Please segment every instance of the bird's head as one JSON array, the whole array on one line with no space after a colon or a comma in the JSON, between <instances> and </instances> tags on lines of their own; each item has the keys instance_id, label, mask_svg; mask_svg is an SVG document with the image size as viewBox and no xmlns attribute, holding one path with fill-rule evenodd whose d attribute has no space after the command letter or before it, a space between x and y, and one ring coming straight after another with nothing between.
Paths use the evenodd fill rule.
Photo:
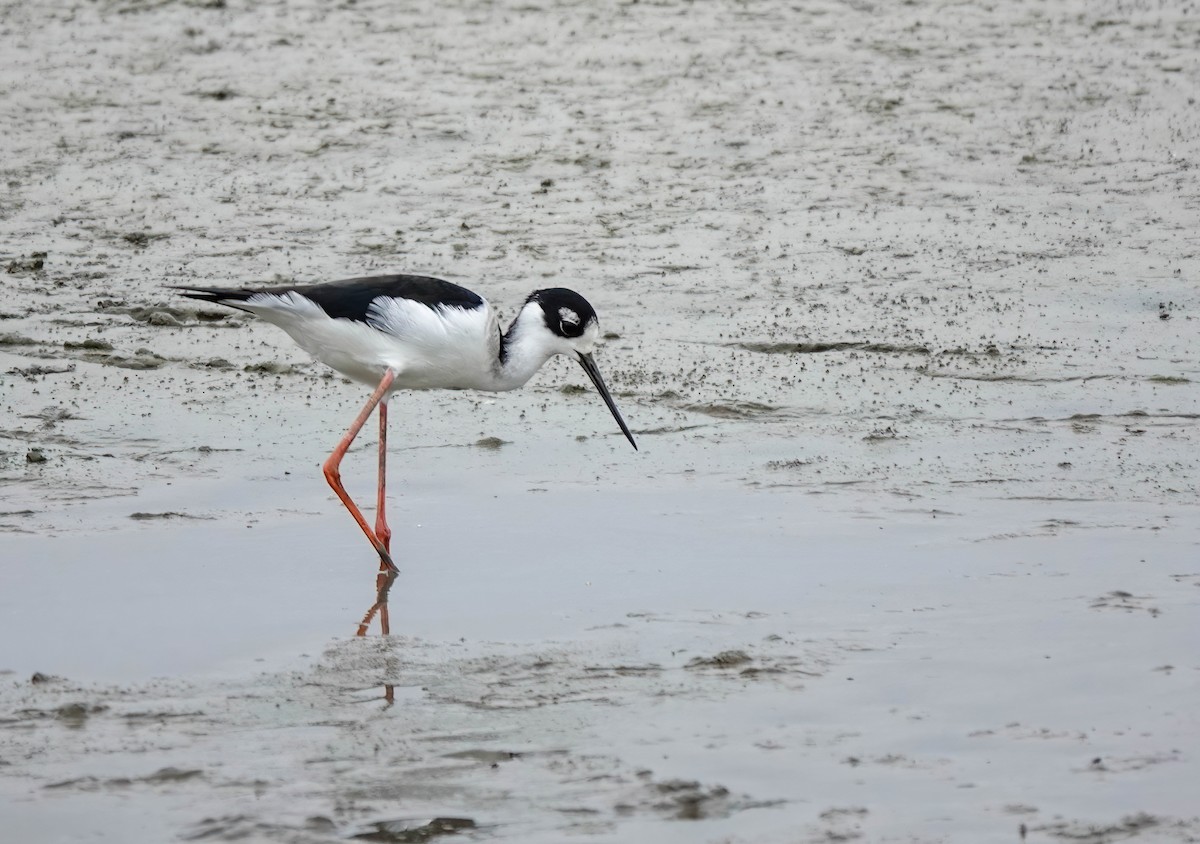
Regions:
<instances>
[{"instance_id":1,"label":"bird's head","mask_svg":"<svg viewBox=\"0 0 1200 844\"><path fill-rule=\"evenodd\" d=\"M537 291L530 295L527 305L535 305L540 314L542 323L551 336L550 343L556 354L591 354L599 336L599 323L595 310L581 295L565 288L552 288Z\"/></svg>"},{"instance_id":2,"label":"bird's head","mask_svg":"<svg viewBox=\"0 0 1200 844\"><path fill-rule=\"evenodd\" d=\"M576 360L586 372L615 418L623 433L636 450L637 446L629 429L620 414L601 376L592 354L599 337L599 322L595 311L588 301L578 293L564 288L551 288L535 291L527 301L524 311L540 310L541 322L536 330L550 354L563 354Z\"/></svg>"}]
</instances>

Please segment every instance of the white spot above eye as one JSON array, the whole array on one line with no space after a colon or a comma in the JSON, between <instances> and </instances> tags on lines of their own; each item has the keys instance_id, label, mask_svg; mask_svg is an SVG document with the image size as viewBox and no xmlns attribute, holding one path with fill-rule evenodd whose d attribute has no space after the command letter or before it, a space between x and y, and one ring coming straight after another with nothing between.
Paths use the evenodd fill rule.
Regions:
<instances>
[{"instance_id":1,"label":"white spot above eye","mask_svg":"<svg viewBox=\"0 0 1200 844\"><path fill-rule=\"evenodd\" d=\"M581 320L578 314L569 308L563 307L559 309L559 315L562 322L577 326L580 324Z\"/></svg>"}]
</instances>

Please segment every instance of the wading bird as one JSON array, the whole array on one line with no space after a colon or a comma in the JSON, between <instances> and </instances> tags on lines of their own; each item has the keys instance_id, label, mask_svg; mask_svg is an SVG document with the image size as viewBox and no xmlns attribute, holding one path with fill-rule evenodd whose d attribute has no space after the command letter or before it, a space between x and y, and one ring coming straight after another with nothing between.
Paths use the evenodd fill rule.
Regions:
<instances>
[{"instance_id":1,"label":"wading bird","mask_svg":"<svg viewBox=\"0 0 1200 844\"><path fill-rule=\"evenodd\" d=\"M638 448L606 387L591 353L599 334L598 318L592 306L579 294L564 288L539 289L530 295L506 332L501 331L493 306L475 292L443 280L412 274L350 279L314 285L243 288L175 286L189 297L249 312L283 329L310 355L352 379L370 385L375 391L323 465L325 478L380 556L381 567L393 575L397 571L390 554L390 532L385 515L387 402L392 392L402 389L465 389L505 391L521 387L554 355L563 354L574 358L589 376L630 444ZM376 407L379 415L378 490L375 528L371 528L341 482L339 464L356 436Z\"/></svg>"}]
</instances>

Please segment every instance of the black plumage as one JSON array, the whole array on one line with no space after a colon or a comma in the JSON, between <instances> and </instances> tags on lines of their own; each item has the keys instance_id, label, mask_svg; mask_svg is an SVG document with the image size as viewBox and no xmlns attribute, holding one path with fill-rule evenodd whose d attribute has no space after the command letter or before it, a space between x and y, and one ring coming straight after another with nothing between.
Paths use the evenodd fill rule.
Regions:
<instances>
[{"instance_id":1,"label":"black plumage","mask_svg":"<svg viewBox=\"0 0 1200 844\"><path fill-rule=\"evenodd\" d=\"M330 317L366 323L370 306L378 297L393 297L414 301L432 308L439 307L478 308L484 306L484 300L477 294L461 286L436 278L413 275L390 275L384 276L355 278L319 284L236 288L174 286L190 298L237 307L238 302L245 301L258 294L284 295L292 291L311 300Z\"/></svg>"}]
</instances>

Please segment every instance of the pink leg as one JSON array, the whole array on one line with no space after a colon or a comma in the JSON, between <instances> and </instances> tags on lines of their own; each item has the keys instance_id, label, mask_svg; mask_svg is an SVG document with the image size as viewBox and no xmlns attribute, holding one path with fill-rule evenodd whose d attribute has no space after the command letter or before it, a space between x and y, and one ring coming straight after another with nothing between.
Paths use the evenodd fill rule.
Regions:
<instances>
[{"instance_id":1,"label":"pink leg","mask_svg":"<svg viewBox=\"0 0 1200 844\"><path fill-rule=\"evenodd\" d=\"M396 571L387 546L369 527L361 512L347 493L341 481L339 468L342 459L355 438L371 414L384 398L395 379L395 373L389 369L385 373L378 386L350 428L337 445L325 463L323 469L327 481L335 493L346 507L381 558L381 568L390 571Z\"/></svg>"}]
</instances>

